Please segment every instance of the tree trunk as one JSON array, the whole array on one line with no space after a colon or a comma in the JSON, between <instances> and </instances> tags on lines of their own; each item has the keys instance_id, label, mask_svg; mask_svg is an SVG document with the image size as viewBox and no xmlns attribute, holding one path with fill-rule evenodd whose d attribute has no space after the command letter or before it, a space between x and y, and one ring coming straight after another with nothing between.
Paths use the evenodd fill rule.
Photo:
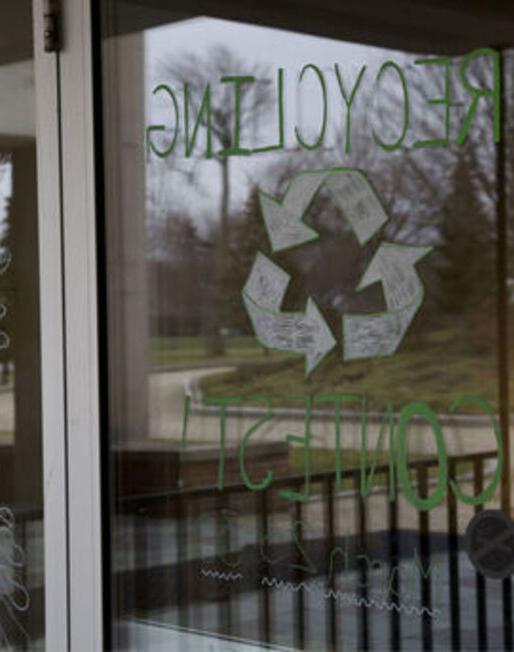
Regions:
<instances>
[{"instance_id":1,"label":"tree trunk","mask_svg":"<svg viewBox=\"0 0 514 652\"><path fill-rule=\"evenodd\" d=\"M229 165L229 159L226 157L219 160L221 167L221 181L220 226L219 235L216 248L215 290L213 294L213 301L210 312L210 321L207 342L207 350L210 355L224 355L225 351L222 328L229 324L229 308L225 286L228 258L228 229L230 192Z\"/></svg>"}]
</instances>

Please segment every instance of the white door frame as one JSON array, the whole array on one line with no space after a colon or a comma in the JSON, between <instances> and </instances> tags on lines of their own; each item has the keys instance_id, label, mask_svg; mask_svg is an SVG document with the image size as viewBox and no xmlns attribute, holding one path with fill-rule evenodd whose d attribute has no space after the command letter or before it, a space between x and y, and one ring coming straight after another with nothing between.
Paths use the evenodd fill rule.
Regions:
<instances>
[{"instance_id":1,"label":"white door frame","mask_svg":"<svg viewBox=\"0 0 514 652\"><path fill-rule=\"evenodd\" d=\"M90 0L68 0L62 6L63 47L60 53L60 85L61 101L63 228L67 405L69 491L70 599L70 647L72 651L103 650L103 632L100 472L99 391L98 365L96 199L95 188L91 12Z\"/></svg>"},{"instance_id":2,"label":"white door frame","mask_svg":"<svg viewBox=\"0 0 514 652\"><path fill-rule=\"evenodd\" d=\"M45 636L47 649L67 650L69 642L68 576L69 566L67 520L67 481L64 367L64 352L61 235L62 204L61 199L58 79L58 63L56 53L44 53L43 3L33 0L34 65L36 102L36 131L38 210L39 270L40 299L41 389L43 451L45 595Z\"/></svg>"},{"instance_id":3,"label":"white door frame","mask_svg":"<svg viewBox=\"0 0 514 652\"><path fill-rule=\"evenodd\" d=\"M101 545L100 452L97 306L96 214L95 205L92 51L90 0L67 0L61 3L62 47L58 53L44 53L43 0L33 0L36 79L39 225L43 427L45 514L45 576L46 650L53 651L97 652L103 649L102 565Z\"/></svg>"}]
</instances>

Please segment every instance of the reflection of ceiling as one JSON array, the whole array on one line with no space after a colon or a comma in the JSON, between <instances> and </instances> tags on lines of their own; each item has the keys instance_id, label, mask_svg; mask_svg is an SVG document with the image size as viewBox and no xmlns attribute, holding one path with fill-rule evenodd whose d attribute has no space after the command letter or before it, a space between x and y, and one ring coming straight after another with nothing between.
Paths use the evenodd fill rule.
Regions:
<instances>
[{"instance_id":1,"label":"reflection of ceiling","mask_svg":"<svg viewBox=\"0 0 514 652\"><path fill-rule=\"evenodd\" d=\"M409 51L457 54L482 46L505 47L514 45L514 3L510 0L267 0L246 1L236 0L137 0L110 0L112 14L110 22L113 33L127 33L199 15L238 20L352 41Z\"/></svg>"},{"instance_id":2,"label":"reflection of ceiling","mask_svg":"<svg viewBox=\"0 0 514 652\"><path fill-rule=\"evenodd\" d=\"M33 55L32 40L32 23L31 0L0 0L0 65L17 61L31 59Z\"/></svg>"},{"instance_id":3,"label":"reflection of ceiling","mask_svg":"<svg viewBox=\"0 0 514 652\"><path fill-rule=\"evenodd\" d=\"M33 61L31 0L0 0L0 147L6 148L15 146L28 137L33 137L35 132L34 97L34 84Z\"/></svg>"}]
</instances>

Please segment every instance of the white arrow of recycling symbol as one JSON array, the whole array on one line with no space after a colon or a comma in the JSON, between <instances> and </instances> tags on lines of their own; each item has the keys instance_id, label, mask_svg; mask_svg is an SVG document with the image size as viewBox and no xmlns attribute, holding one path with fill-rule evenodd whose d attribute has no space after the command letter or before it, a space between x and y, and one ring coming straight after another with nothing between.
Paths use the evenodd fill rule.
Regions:
<instances>
[{"instance_id":1,"label":"white arrow of recycling symbol","mask_svg":"<svg viewBox=\"0 0 514 652\"><path fill-rule=\"evenodd\" d=\"M292 180L281 202L266 193L260 192L259 196L263 215L273 253L306 243L319 237L316 231L303 223L303 217L321 185L325 184L348 220L360 244L365 244L388 219L387 215L364 174L359 170L351 168L335 168L325 171L311 171L302 173Z\"/></svg>"},{"instance_id":2,"label":"white arrow of recycling symbol","mask_svg":"<svg viewBox=\"0 0 514 652\"><path fill-rule=\"evenodd\" d=\"M262 211L273 253L309 242L319 237L316 231L303 222L303 217L320 187L325 184L350 224L360 244L365 244L389 219L366 177L361 171L353 168L334 168L327 170L304 172L293 179L281 202L263 192L259 193ZM382 243L374 256L357 289L360 290L378 281L382 282L387 311L379 314L350 314L343 317L343 358L347 360L390 355L395 352L423 300L424 290L414 266L432 248L389 243ZM337 343L314 301L308 299L305 313L280 312L280 308L290 279L288 274L259 252L242 294L257 337L264 346L305 355L307 376Z\"/></svg>"},{"instance_id":3,"label":"white arrow of recycling symbol","mask_svg":"<svg viewBox=\"0 0 514 652\"><path fill-rule=\"evenodd\" d=\"M311 298L308 299L305 313L287 312L280 312L280 308L290 280L290 276L261 253L258 253L251 272L243 291L243 298L259 341L266 347L305 355L306 359L305 367L306 375L310 374L323 358L337 343L316 304Z\"/></svg>"},{"instance_id":4,"label":"white arrow of recycling symbol","mask_svg":"<svg viewBox=\"0 0 514 652\"><path fill-rule=\"evenodd\" d=\"M361 290L376 282L382 282L387 309L387 312L375 314L350 314L343 317L343 357L347 360L359 358L377 357L391 355L396 351L414 316L422 304L424 294L424 290L414 266L416 262L430 252L431 247L410 246L391 243L382 243L376 253L356 290Z\"/></svg>"}]
</instances>

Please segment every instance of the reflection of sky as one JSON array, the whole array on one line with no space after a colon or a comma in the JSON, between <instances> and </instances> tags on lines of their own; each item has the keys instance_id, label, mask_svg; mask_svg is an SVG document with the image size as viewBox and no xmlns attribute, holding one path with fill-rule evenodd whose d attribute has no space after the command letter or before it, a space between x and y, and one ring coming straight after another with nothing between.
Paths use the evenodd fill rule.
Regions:
<instances>
[{"instance_id":1,"label":"reflection of sky","mask_svg":"<svg viewBox=\"0 0 514 652\"><path fill-rule=\"evenodd\" d=\"M160 83L174 84L174 80L163 78L163 64L172 67L189 54L205 61L214 47L222 45L234 53L236 59L248 62L248 70L234 70L232 74L247 75L256 64L268 70L273 95L269 112L260 124L242 132L241 145L252 148L276 143L278 137L276 95L278 68L284 68L285 149L251 156L230 158L230 210L242 208L252 185L275 193L277 177L294 162L296 169L312 169L337 165L358 167L388 183L385 173L399 156L382 151L373 141L372 133L375 128L385 142L394 142L402 131L404 119L402 93L397 73L389 71L382 78L377 89L376 78L381 65L391 59L402 68L406 76L410 95L410 124L404 144L414 162L432 182L434 188L444 188L449 167L460 148L454 144L447 148L415 149L414 141L444 136L444 107L428 105L428 99L442 97L442 67L413 65L417 55L276 29L210 18L198 17L145 31L145 78L146 124L165 124L172 131L174 126L170 100L163 95L153 96L151 91ZM185 159L183 141L179 138L175 151L165 162L154 155L149 156L150 171L147 175L148 209L151 216L185 212L201 226L220 218L221 167L216 160L205 160L205 133L200 129L196 144L197 159ZM328 125L322 151L298 150L293 129L297 124L306 141L313 142L319 133L322 109L319 82L311 70L299 84L300 70L309 63L322 68L327 86ZM347 96L353 87L363 65L367 67L351 109L351 153L344 152L344 134L347 111L334 70L335 63L339 66ZM455 61L452 71L452 108L450 120L451 141L455 139L463 118L463 109L467 102ZM481 106L481 122L475 119L474 138L483 137L487 146L491 141L491 122ZM183 94L177 92L181 136L183 133ZM408 214L410 189L406 187L404 204L395 208ZM474 153L477 159L490 156L490 146ZM201 98L196 96L192 103L195 116ZM437 201L430 201L423 206L429 213L431 202L437 212ZM214 151L219 144L213 139Z\"/></svg>"},{"instance_id":2,"label":"reflection of sky","mask_svg":"<svg viewBox=\"0 0 514 652\"><path fill-rule=\"evenodd\" d=\"M314 63L324 71L328 88L328 125L325 146L334 147L336 131L343 128L346 112L333 70L334 62L339 64L347 92L353 85L364 62L370 67L361 88L364 95L366 86L371 86L379 64L386 58L382 49L275 29L209 18L197 18L149 30L145 34L146 80L146 124L157 123L170 124L169 106L152 97L152 90L157 84L166 82L159 73L159 65L190 53L203 58L212 47L222 44L232 50L237 57L248 61L250 66L257 63L268 66L274 91L278 67L285 68L284 93L286 148L294 146L294 125L301 125L306 139L313 139L320 124L321 110L319 83L312 74L306 75L301 85L301 96L299 96L298 76L301 69L306 63ZM196 170L195 192L182 175L166 172L166 182L153 180L158 186L162 204L175 207L186 206L190 209L193 195L195 217L201 214L205 217L219 205L220 167L216 162L201 160ZM231 176L231 209L240 206L246 199L251 182L259 180L265 167L287 158L291 151L262 154L248 158L233 158ZM277 142L276 104L271 104L269 118L256 134L246 134L246 143L256 147ZM184 158L181 144L174 161L182 167L194 165ZM153 157L157 170L164 170L164 165ZM198 137L198 151L202 152L203 134ZM312 155L313 165L318 161L316 153ZM245 74L245 69L233 74ZM341 151L341 164L345 157ZM245 145L245 133L241 143Z\"/></svg>"}]
</instances>

